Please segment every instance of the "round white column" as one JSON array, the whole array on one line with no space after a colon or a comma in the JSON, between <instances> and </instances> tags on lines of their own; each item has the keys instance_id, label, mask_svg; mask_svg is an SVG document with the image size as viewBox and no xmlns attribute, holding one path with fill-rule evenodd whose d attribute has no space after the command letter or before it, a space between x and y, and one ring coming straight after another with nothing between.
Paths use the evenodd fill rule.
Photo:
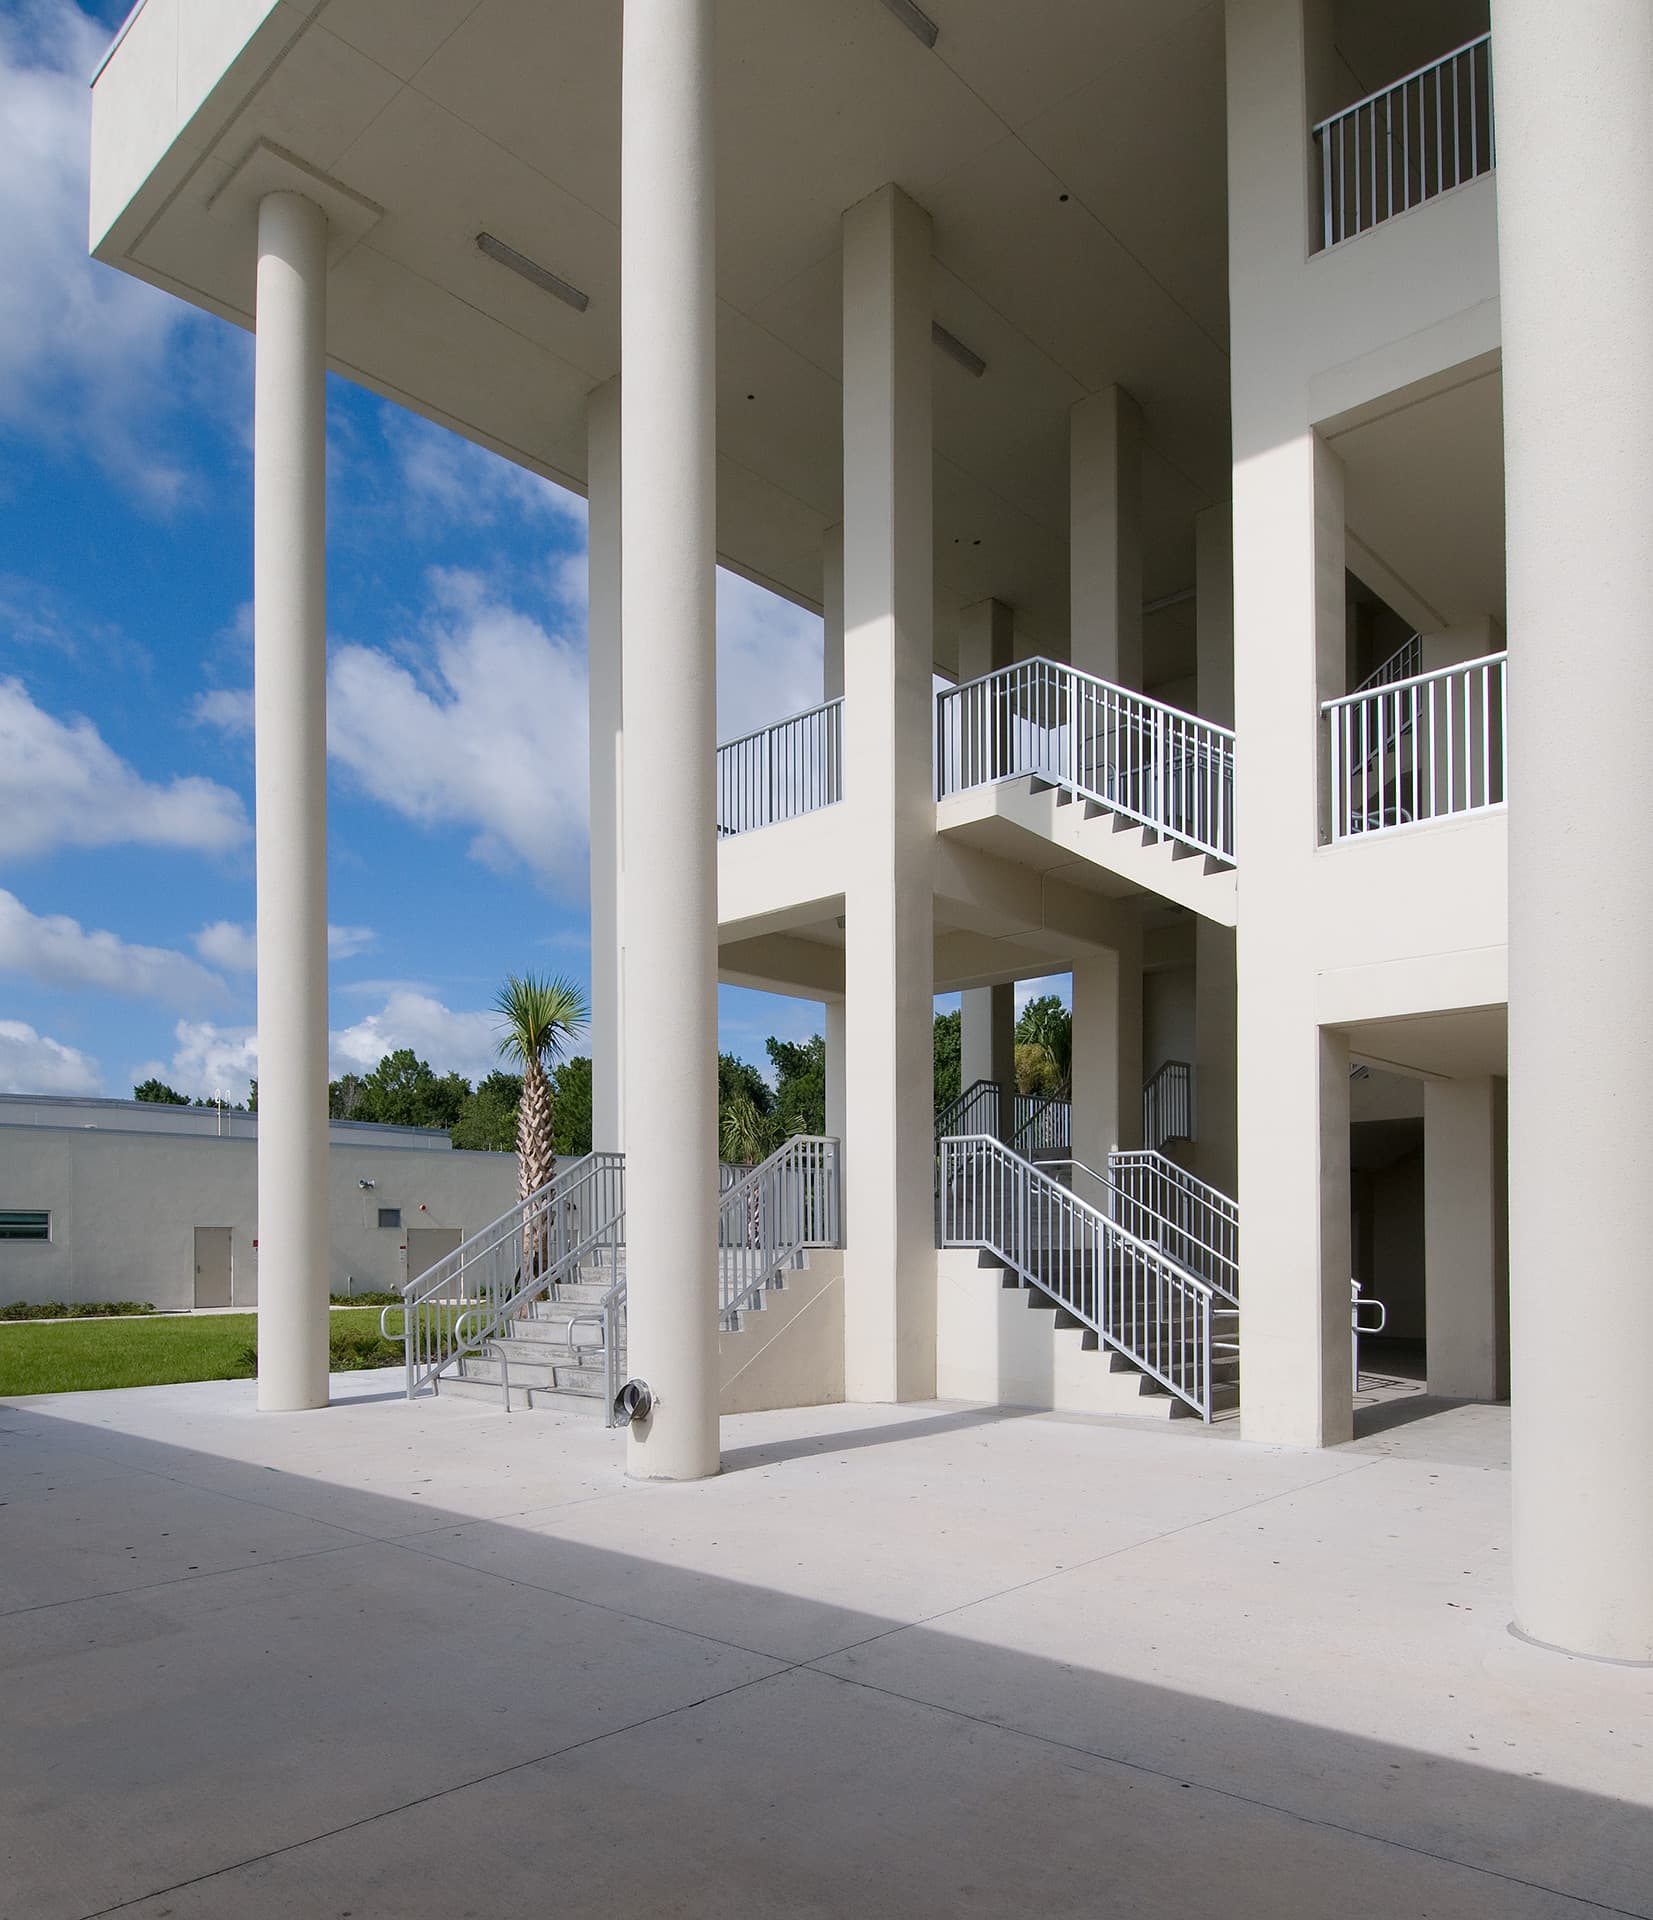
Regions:
<instances>
[{"instance_id":1,"label":"round white column","mask_svg":"<svg viewBox=\"0 0 1653 1920\"><path fill-rule=\"evenodd\" d=\"M629 1371L653 1389L656 1409L629 1431L628 1469L639 1477L689 1480L719 1471L717 1303L717 969L715 777L715 314L713 86L713 0L626 0L623 27L621 313L621 590L625 727L623 837Z\"/></svg>"},{"instance_id":2,"label":"round white column","mask_svg":"<svg viewBox=\"0 0 1653 1920\"><path fill-rule=\"evenodd\" d=\"M1647 598L1653 500L1653 17L1646 0L1599 0L1558 10L1551 0L1492 0L1505 423L1510 671L1510 1249L1515 1627L1535 1640L1599 1658L1653 1661L1653 1395L1648 1384L1653 1308L1646 1195L1653 1144L1653 813L1645 789L1653 674Z\"/></svg>"},{"instance_id":3,"label":"round white column","mask_svg":"<svg viewBox=\"0 0 1653 1920\"><path fill-rule=\"evenodd\" d=\"M258 226L254 477L254 575L259 1126L258 1143L259 1408L271 1412L319 1407L328 1403L328 1065L325 674L325 294L328 221L319 207L299 195L278 191L261 201Z\"/></svg>"}]
</instances>

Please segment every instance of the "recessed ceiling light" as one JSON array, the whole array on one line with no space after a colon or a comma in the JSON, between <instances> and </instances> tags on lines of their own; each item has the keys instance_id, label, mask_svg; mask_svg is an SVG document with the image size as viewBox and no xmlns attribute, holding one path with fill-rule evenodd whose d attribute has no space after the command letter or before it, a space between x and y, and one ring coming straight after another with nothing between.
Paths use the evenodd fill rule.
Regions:
<instances>
[{"instance_id":1,"label":"recessed ceiling light","mask_svg":"<svg viewBox=\"0 0 1653 1920\"><path fill-rule=\"evenodd\" d=\"M977 354L938 322L932 321L932 343L973 376L979 378L986 371L986 362Z\"/></svg>"},{"instance_id":2,"label":"recessed ceiling light","mask_svg":"<svg viewBox=\"0 0 1653 1920\"><path fill-rule=\"evenodd\" d=\"M579 312L585 312L589 306L589 296L583 291L487 232L480 232L475 236L477 248L490 258L510 269Z\"/></svg>"},{"instance_id":3,"label":"recessed ceiling light","mask_svg":"<svg viewBox=\"0 0 1653 1920\"><path fill-rule=\"evenodd\" d=\"M939 28L912 0L883 0L884 6L928 48L933 48L939 36Z\"/></svg>"}]
</instances>

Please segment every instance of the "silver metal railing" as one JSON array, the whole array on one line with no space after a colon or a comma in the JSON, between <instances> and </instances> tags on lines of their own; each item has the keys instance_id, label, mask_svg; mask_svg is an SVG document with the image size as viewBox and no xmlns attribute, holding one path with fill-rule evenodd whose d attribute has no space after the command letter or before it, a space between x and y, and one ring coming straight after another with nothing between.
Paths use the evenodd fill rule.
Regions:
<instances>
[{"instance_id":1,"label":"silver metal railing","mask_svg":"<svg viewBox=\"0 0 1653 1920\"><path fill-rule=\"evenodd\" d=\"M1212 1412L1213 1287L1060 1182L989 1137L945 1138L941 1144L940 1244L983 1247L1208 1421Z\"/></svg>"},{"instance_id":2,"label":"silver metal railing","mask_svg":"<svg viewBox=\"0 0 1653 1920\"><path fill-rule=\"evenodd\" d=\"M598 1249L623 1245L625 1196L623 1155L590 1154L557 1173L551 1182L405 1285L400 1308L385 1307L379 1320L384 1337L403 1341L408 1398L428 1390L467 1353L478 1354L502 1333L520 1308L574 1274ZM400 1333L390 1327L391 1314L403 1316Z\"/></svg>"},{"instance_id":3,"label":"silver metal railing","mask_svg":"<svg viewBox=\"0 0 1653 1920\"><path fill-rule=\"evenodd\" d=\"M719 1200L719 1325L733 1328L741 1311L752 1304L789 1269L797 1267L806 1249L842 1245L839 1141L827 1137L800 1135L788 1139L776 1152L750 1170Z\"/></svg>"},{"instance_id":4,"label":"silver metal railing","mask_svg":"<svg viewBox=\"0 0 1653 1920\"><path fill-rule=\"evenodd\" d=\"M1000 1137L1001 1090L996 1082L979 1078L941 1109L935 1119L934 1132L938 1142L943 1136L981 1133Z\"/></svg>"},{"instance_id":5,"label":"silver metal railing","mask_svg":"<svg viewBox=\"0 0 1653 1920\"><path fill-rule=\"evenodd\" d=\"M1312 131L1319 150L1323 246L1328 248L1489 171L1495 165L1493 95L1490 34L1485 34L1320 122Z\"/></svg>"},{"instance_id":6,"label":"silver metal railing","mask_svg":"<svg viewBox=\"0 0 1653 1920\"><path fill-rule=\"evenodd\" d=\"M728 837L794 818L840 802L843 795L842 703L841 697L720 745L717 751L716 784L716 819L719 836Z\"/></svg>"},{"instance_id":7,"label":"silver metal railing","mask_svg":"<svg viewBox=\"0 0 1653 1920\"><path fill-rule=\"evenodd\" d=\"M1107 1183L1111 1193L1106 1205L1120 1224L1142 1239L1162 1247L1175 1262L1206 1281L1224 1298L1239 1303L1239 1212L1236 1200L1197 1178L1157 1151L1116 1151L1109 1155Z\"/></svg>"},{"instance_id":8,"label":"silver metal railing","mask_svg":"<svg viewBox=\"0 0 1653 1920\"><path fill-rule=\"evenodd\" d=\"M1422 671L1422 635L1414 633L1383 662L1362 680L1353 691L1363 692L1415 676Z\"/></svg>"},{"instance_id":9,"label":"silver metal railing","mask_svg":"<svg viewBox=\"0 0 1653 1920\"><path fill-rule=\"evenodd\" d=\"M1234 732L1061 663L1035 658L944 690L937 695L937 798L1004 780L1031 775L1087 799L1224 862L1234 862L1233 805Z\"/></svg>"},{"instance_id":10,"label":"silver metal railing","mask_svg":"<svg viewBox=\"0 0 1653 1920\"><path fill-rule=\"evenodd\" d=\"M1330 828L1333 841L1505 804L1508 653L1500 653L1351 694L1322 704L1330 729Z\"/></svg>"},{"instance_id":11,"label":"silver metal railing","mask_svg":"<svg viewBox=\"0 0 1653 1920\"><path fill-rule=\"evenodd\" d=\"M1063 1096L1018 1095L1013 1100L1013 1120L1010 1144L1015 1151L1029 1156L1043 1152L1064 1151L1071 1146L1071 1102Z\"/></svg>"},{"instance_id":12,"label":"silver metal railing","mask_svg":"<svg viewBox=\"0 0 1653 1920\"><path fill-rule=\"evenodd\" d=\"M1193 1064L1183 1060L1167 1060L1143 1085L1143 1139L1148 1149L1159 1150L1171 1140L1195 1140L1195 1080Z\"/></svg>"}]
</instances>

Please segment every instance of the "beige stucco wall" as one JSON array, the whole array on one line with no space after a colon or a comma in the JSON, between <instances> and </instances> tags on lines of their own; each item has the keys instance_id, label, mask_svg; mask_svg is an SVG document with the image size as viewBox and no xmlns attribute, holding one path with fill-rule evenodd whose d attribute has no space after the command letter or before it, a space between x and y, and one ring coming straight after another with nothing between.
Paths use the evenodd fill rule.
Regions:
<instances>
[{"instance_id":1,"label":"beige stucco wall","mask_svg":"<svg viewBox=\"0 0 1653 1920\"><path fill-rule=\"evenodd\" d=\"M256 1303L256 1143L250 1140L176 1137L160 1133L8 1127L0 1130L0 1206L52 1211L51 1242L0 1242L0 1301L145 1300L164 1310L193 1305L195 1226L231 1228L233 1303L250 1307ZM472 1233L507 1211L516 1196L517 1156L372 1145L332 1146L329 1155L330 1287L339 1291L396 1288L406 1280L406 1232L376 1226L378 1208L400 1207L404 1227L442 1227Z\"/></svg>"},{"instance_id":2,"label":"beige stucco wall","mask_svg":"<svg viewBox=\"0 0 1653 1920\"><path fill-rule=\"evenodd\" d=\"M740 1330L719 1334L720 1413L730 1414L842 1402L845 1396L844 1315L844 1253L840 1250L812 1251L803 1270L787 1275L784 1287L766 1296L762 1312L745 1314Z\"/></svg>"}]
</instances>

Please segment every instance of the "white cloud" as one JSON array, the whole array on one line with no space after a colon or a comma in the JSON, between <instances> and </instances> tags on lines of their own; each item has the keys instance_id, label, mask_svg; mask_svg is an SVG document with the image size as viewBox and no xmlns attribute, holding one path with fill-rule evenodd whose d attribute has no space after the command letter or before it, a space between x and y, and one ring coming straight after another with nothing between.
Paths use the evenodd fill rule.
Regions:
<instances>
[{"instance_id":1,"label":"white cloud","mask_svg":"<svg viewBox=\"0 0 1653 1920\"><path fill-rule=\"evenodd\" d=\"M173 506L188 483L184 468L159 447L151 428L156 410L174 397L180 368L163 378L170 346L181 328L201 326L181 302L87 257L85 236L89 172L90 76L110 35L70 0L13 0L0 14L0 140L7 162L0 170L0 231L6 235L7 269L0 277L0 421L49 443L80 442L156 509Z\"/></svg>"},{"instance_id":2,"label":"white cloud","mask_svg":"<svg viewBox=\"0 0 1653 1920\"><path fill-rule=\"evenodd\" d=\"M820 618L721 568L717 577L717 625L718 739L732 739L821 702L822 695L822 624Z\"/></svg>"},{"instance_id":3,"label":"white cloud","mask_svg":"<svg viewBox=\"0 0 1653 1920\"><path fill-rule=\"evenodd\" d=\"M497 1016L488 1011L453 1011L431 993L393 985L382 1008L357 1022L330 1034L330 1076L370 1072L385 1054L409 1047L440 1074L455 1070L475 1081L499 1066ZM179 1020L175 1029L176 1049L169 1065L153 1063L135 1071L135 1083L153 1072L193 1096L205 1097L220 1091L233 1100L246 1100L249 1082L258 1072L258 1039L255 1027L221 1026L205 1021Z\"/></svg>"},{"instance_id":4,"label":"white cloud","mask_svg":"<svg viewBox=\"0 0 1653 1920\"><path fill-rule=\"evenodd\" d=\"M253 694L250 688L215 688L198 693L192 705L192 716L197 722L215 726L230 734L249 734L253 731L254 719Z\"/></svg>"},{"instance_id":5,"label":"white cloud","mask_svg":"<svg viewBox=\"0 0 1653 1920\"><path fill-rule=\"evenodd\" d=\"M439 1073L456 1071L475 1081L498 1066L498 1017L490 1011L454 1012L432 995L405 989L393 991L382 1010L331 1034L332 1074L370 1072L386 1053L409 1047Z\"/></svg>"},{"instance_id":6,"label":"white cloud","mask_svg":"<svg viewBox=\"0 0 1653 1920\"><path fill-rule=\"evenodd\" d=\"M184 954L168 949L129 944L110 931L88 931L67 915L35 916L10 892L0 888L0 971L30 976L49 986L89 986L124 995L152 998L173 1006L191 1006L225 997L222 980Z\"/></svg>"},{"instance_id":7,"label":"white cloud","mask_svg":"<svg viewBox=\"0 0 1653 1920\"><path fill-rule=\"evenodd\" d=\"M80 1051L41 1034L22 1021L0 1020L0 1092L82 1095L98 1095L102 1089L102 1077L95 1061Z\"/></svg>"},{"instance_id":8,"label":"white cloud","mask_svg":"<svg viewBox=\"0 0 1653 1920\"><path fill-rule=\"evenodd\" d=\"M213 965L235 972L253 972L256 968L256 938L252 928L229 921L218 921L202 927L194 936L194 945L201 958Z\"/></svg>"},{"instance_id":9,"label":"white cloud","mask_svg":"<svg viewBox=\"0 0 1653 1920\"><path fill-rule=\"evenodd\" d=\"M233 1103L247 1100L250 1080L257 1075L257 1038L255 1029L220 1027L212 1023L181 1020L175 1028L176 1050L169 1068L159 1076L196 1098L222 1094Z\"/></svg>"},{"instance_id":10,"label":"white cloud","mask_svg":"<svg viewBox=\"0 0 1653 1920\"><path fill-rule=\"evenodd\" d=\"M416 416L404 413L388 417L387 431L403 484L415 503L437 510L445 524L488 525L504 514L542 518L584 535L587 513L583 498L480 446Z\"/></svg>"},{"instance_id":11,"label":"white cloud","mask_svg":"<svg viewBox=\"0 0 1653 1920\"><path fill-rule=\"evenodd\" d=\"M30 857L63 848L140 844L219 853L241 844L250 832L242 802L233 791L201 776L179 777L165 783L148 781L109 747L94 724L83 716L64 723L36 706L20 680L0 678L0 857Z\"/></svg>"},{"instance_id":12,"label":"white cloud","mask_svg":"<svg viewBox=\"0 0 1653 1920\"><path fill-rule=\"evenodd\" d=\"M217 921L203 927L194 935L194 946L202 959L229 971L251 973L256 971L256 933L254 927L230 921ZM367 950L377 939L372 928L329 924L328 932L329 956L334 959L348 958Z\"/></svg>"},{"instance_id":13,"label":"white cloud","mask_svg":"<svg viewBox=\"0 0 1653 1920\"><path fill-rule=\"evenodd\" d=\"M371 796L423 825L454 824L473 829L472 854L500 870L520 865L559 887L572 890L582 878L587 828L587 688L582 650L528 616L491 598L484 582L472 574L439 571L431 576L439 608L422 644L398 656L377 646L345 645L335 649L329 679L329 751Z\"/></svg>"},{"instance_id":14,"label":"white cloud","mask_svg":"<svg viewBox=\"0 0 1653 1920\"><path fill-rule=\"evenodd\" d=\"M330 959L341 959L353 957L370 949L376 942L377 936L373 928L330 924L328 928L328 946Z\"/></svg>"}]
</instances>

